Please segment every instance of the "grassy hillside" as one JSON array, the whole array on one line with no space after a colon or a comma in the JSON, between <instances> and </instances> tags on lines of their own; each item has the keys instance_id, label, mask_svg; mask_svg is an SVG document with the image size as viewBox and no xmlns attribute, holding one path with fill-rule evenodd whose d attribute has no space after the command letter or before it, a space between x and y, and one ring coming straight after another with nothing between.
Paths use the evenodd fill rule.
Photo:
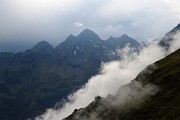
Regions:
<instances>
[{"instance_id":1,"label":"grassy hillside","mask_svg":"<svg viewBox=\"0 0 180 120\"><path fill-rule=\"evenodd\" d=\"M163 59L154 63L152 68L152 65L148 66L145 71L142 71L131 83L121 87L118 92L116 96L109 95L105 98L98 97L89 105L85 108L79 110L75 110L73 114L66 118L66 120L84 120L82 119L91 120L147 120L180 120L180 49L175 52L171 54ZM130 87L131 92L127 93L125 97L131 99L125 99L123 103L122 100L117 97L122 94L122 90L129 89ZM159 90L157 91L150 88L148 92L147 86L149 85L153 86ZM151 93L143 96L144 92ZM142 87L136 84L139 83L144 87Z\"/></svg>"}]
</instances>

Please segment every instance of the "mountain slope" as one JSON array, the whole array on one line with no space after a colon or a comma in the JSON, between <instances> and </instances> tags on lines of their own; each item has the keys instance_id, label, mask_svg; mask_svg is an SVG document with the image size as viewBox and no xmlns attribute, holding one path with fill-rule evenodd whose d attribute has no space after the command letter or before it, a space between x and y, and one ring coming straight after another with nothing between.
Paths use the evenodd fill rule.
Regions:
<instances>
[{"instance_id":1,"label":"mountain slope","mask_svg":"<svg viewBox=\"0 0 180 120\"><path fill-rule=\"evenodd\" d=\"M105 46L105 41L101 40L96 33L90 30L86 29L81 33L77 36L70 35L65 41L53 49L52 45L45 41L43 41L34 46L33 48L20 53L0 53L0 107L0 120L20 120L29 118L33 118L38 115L42 114L48 108L53 107L55 103L67 97L67 95L80 88L84 84L85 84L90 77L98 73L100 67L102 62L106 62L111 60L120 59L119 55L113 53L119 48L125 47L125 43L134 44L129 41L125 42L121 47L117 46L110 49L110 48ZM140 43L135 49L139 49ZM61 105L58 106L61 107Z\"/></svg>"},{"instance_id":2,"label":"mountain slope","mask_svg":"<svg viewBox=\"0 0 180 120\"><path fill-rule=\"evenodd\" d=\"M180 84L179 80L180 76L180 50L178 50L165 58L149 66L137 76L137 78L131 82L131 83L121 87L115 96L109 95L105 98L97 96L93 102L86 107L78 110L77 109L68 117L64 119L66 120L106 120L133 119L137 120L142 119L142 120L153 119L180 119L180 108L179 104L180 97L179 88ZM160 46L168 50L174 39L174 35L180 30L180 23L175 28L166 34L163 38L158 41ZM109 38L112 39L113 37Z\"/></svg>"},{"instance_id":3,"label":"mountain slope","mask_svg":"<svg viewBox=\"0 0 180 120\"><path fill-rule=\"evenodd\" d=\"M167 48L165 49L169 49L169 47L171 43L172 39L173 41L173 36L178 32L176 31L180 31L180 23L170 31L167 33L166 34L162 39L160 39L159 45L165 47Z\"/></svg>"},{"instance_id":4,"label":"mountain slope","mask_svg":"<svg viewBox=\"0 0 180 120\"><path fill-rule=\"evenodd\" d=\"M93 102L85 108L79 110L75 110L73 114L66 118L65 120L92 120L90 119L97 120L145 120L149 119L168 120L176 120L180 118L180 61L180 49L161 60L154 63L154 64L149 66L143 71L130 83L126 85L121 87L115 96L110 95L105 98L97 97L94 102ZM125 93L128 95L123 96L125 100L122 102L123 98L122 97ZM121 91L127 91L124 93ZM151 85L151 87L148 86Z\"/></svg>"}]
</instances>

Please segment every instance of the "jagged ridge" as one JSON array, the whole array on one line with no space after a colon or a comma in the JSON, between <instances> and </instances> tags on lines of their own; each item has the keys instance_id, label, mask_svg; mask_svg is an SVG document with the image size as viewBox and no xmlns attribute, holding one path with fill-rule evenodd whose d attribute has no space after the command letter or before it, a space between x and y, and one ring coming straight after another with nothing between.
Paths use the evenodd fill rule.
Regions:
<instances>
[{"instance_id":1,"label":"jagged ridge","mask_svg":"<svg viewBox=\"0 0 180 120\"><path fill-rule=\"evenodd\" d=\"M55 103L67 97L67 95L78 89L87 82L90 77L98 73L100 67L102 62L119 59L119 56L116 54L112 54L113 50L115 51L118 46L110 49L107 44L105 47L105 41L101 40L96 33L90 30L86 29L80 35L76 36L71 35L63 42L59 45L53 49L52 45L45 41L40 42L32 48L24 52L18 53L0 53L0 114L0 120L17 120L22 119L33 118L38 115L42 114L47 108L54 107Z\"/></svg>"}]
</instances>

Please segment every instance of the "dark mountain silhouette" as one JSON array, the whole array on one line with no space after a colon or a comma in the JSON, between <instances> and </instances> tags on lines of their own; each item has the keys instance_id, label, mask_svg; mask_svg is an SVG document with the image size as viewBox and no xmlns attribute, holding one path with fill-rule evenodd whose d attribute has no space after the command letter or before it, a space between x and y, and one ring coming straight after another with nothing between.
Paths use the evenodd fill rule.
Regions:
<instances>
[{"instance_id":1,"label":"dark mountain silhouette","mask_svg":"<svg viewBox=\"0 0 180 120\"><path fill-rule=\"evenodd\" d=\"M122 49L128 44L133 47L138 51L140 44L135 40L131 38L126 35L119 38L113 38L112 43L108 40L105 41L100 39L98 35L90 30L86 29L77 36L70 35L66 40L53 49L52 45L45 41L40 42L32 48L20 53L10 53L6 52L0 53L0 120L20 120L29 118L33 118L38 115L42 114L46 109L54 106L56 102L61 101L63 98L66 99L67 95L78 89L87 82L89 78L98 73L102 62L105 62L122 58L117 54L117 49Z\"/></svg>"}]
</instances>

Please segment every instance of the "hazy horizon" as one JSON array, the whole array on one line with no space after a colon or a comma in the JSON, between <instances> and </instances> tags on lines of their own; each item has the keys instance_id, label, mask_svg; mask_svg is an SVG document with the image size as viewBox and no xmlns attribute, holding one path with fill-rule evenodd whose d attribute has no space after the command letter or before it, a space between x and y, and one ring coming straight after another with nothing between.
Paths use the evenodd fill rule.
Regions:
<instances>
[{"instance_id":1,"label":"hazy horizon","mask_svg":"<svg viewBox=\"0 0 180 120\"><path fill-rule=\"evenodd\" d=\"M122 0L114 0L110 1L106 0L101 0L97 1L93 0L74 0L69 2L68 0L0 0L0 7L1 8L0 15L1 16L0 23L0 51L15 51L13 52L23 51L26 49L30 48L37 43L43 40L46 40L54 46L56 46L60 43L66 39L69 34L78 35L83 29L87 28L92 30L98 34L102 39L106 39L110 36L119 37L123 34L126 34L135 39L139 41L150 41L157 38L161 37L170 30L178 24L180 19L180 1L176 0L133 0L124 1Z\"/></svg>"}]
</instances>

